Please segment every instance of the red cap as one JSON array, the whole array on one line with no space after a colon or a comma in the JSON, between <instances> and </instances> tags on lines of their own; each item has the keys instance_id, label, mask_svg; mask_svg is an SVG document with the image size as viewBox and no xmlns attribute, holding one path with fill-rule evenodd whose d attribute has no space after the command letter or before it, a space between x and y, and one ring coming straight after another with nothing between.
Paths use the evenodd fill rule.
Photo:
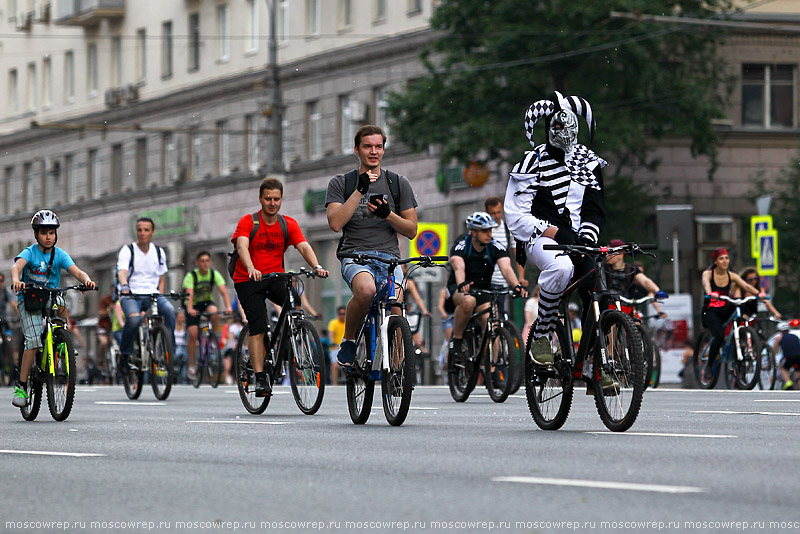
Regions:
<instances>
[{"instance_id":1,"label":"red cap","mask_svg":"<svg viewBox=\"0 0 800 534\"><path fill-rule=\"evenodd\" d=\"M729 255L729 254L726 248L721 247L716 249L712 252L712 261L716 261L716 259L723 255Z\"/></svg>"},{"instance_id":2,"label":"red cap","mask_svg":"<svg viewBox=\"0 0 800 534\"><path fill-rule=\"evenodd\" d=\"M618 239L612 239L609 243L610 248L611 247L615 247L624 246L625 244L626 243L622 240Z\"/></svg>"}]
</instances>

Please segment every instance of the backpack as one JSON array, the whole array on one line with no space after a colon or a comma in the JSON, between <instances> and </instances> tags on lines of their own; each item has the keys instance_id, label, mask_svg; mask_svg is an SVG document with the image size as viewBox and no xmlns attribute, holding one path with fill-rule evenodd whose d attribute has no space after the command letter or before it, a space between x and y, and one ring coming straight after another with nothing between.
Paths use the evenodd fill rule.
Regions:
<instances>
[{"instance_id":1,"label":"backpack","mask_svg":"<svg viewBox=\"0 0 800 534\"><path fill-rule=\"evenodd\" d=\"M232 252L228 253L229 260L227 269L231 278L233 278L239 258L239 254L234 243L234 247ZM288 227L284 216L279 214L278 217L278 223L283 236L284 246L284 251L288 248L289 240L288 231ZM250 234L250 242L251 245L260 225L260 221L259 212L255 212L251 214L253 222L253 227ZM282 264L285 270L285 264L282 257Z\"/></svg>"},{"instance_id":2,"label":"backpack","mask_svg":"<svg viewBox=\"0 0 800 534\"><path fill-rule=\"evenodd\" d=\"M400 197L401 199L399 180L399 175L391 171L386 170L387 183L395 205L395 211L399 216L400 212ZM358 178L358 169L354 169L345 174L345 179L344 198L346 201L353 193L356 189ZM344 235L344 230L338 244L336 253L338 258L343 245Z\"/></svg>"},{"instance_id":3,"label":"backpack","mask_svg":"<svg viewBox=\"0 0 800 534\"><path fill-rule=\"evenodd\" d=\"M127 246L130 252L130 258L128 272L128 279L130 282L130 276L134 270L134 244L130 243ZM112 297L115 301L119 299L120 292L119 291L119 287L118 268L115 268L115 282ZM166 253L161 247L154 245L156 249L157 257L159 266L164 265L166 260Z\"/></svg>"},{"instance_id":4,"label":"backpack","mask_svg":"<svg viewBox=\"0 0 800 534\"><path fill-rule=\"evenodd\" d=\"M197 269L192 269L191 273L193 280L193 287L195 294L199 283L198 278ZM211 287L211 294L213 299L213 292L215 276L216 273L213 268L209 269L210 276L209 283ZM185 300L184 302L189 302Z\"/></svg>"}]
</instances>

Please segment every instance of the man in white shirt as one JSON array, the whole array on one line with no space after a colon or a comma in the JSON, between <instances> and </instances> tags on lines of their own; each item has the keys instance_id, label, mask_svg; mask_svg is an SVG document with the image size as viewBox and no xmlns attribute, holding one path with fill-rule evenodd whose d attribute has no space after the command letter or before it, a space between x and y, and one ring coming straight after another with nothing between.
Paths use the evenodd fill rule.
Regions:
<instances>
[{"instance_id":1,"label":"man in white shirt","mask_svg":"<svg viewBox=\"0 0 800 534\"><path fill-rule=\"evenodd\" d=\"M137 243L123 246L118 255L117 268L121 303L125 319L120 350L123 356L123 362L127 364L127 357L132 353L134 337L141 319L140 312L147 309L150 304L149 293L164 293L165 283L164 276L168 270L166 254L164 250L151 243L154 233L154 221L149 218L143 217L136 220ZM174 335L175 321L175 311L173 305L166 297L160 296L158 300L158 310L170 332Z\"/></svg>"},{"instance_id":2,"label":"man in white shirt","mask_svg":"<svg viewBox=\"0 0 800 534\"><path fill-rule=\"evenodd\" d=\"M491 215L494 220L499 225L492 231L492 238L503 245L507 250L512 261L512 267L516 264L519 283L527 287L528 283L525 277L525 269L519 266L515 261L516 252L514 239L511 236L504 219L503 202L498 196L490 196L485 201L485 211ZM503 289L508 287L507 282L500 270L499 265L495 264L491 282L492 289ZM498 301L501 313L505 311L505 298Z\"/></svg>"}]
</instances>

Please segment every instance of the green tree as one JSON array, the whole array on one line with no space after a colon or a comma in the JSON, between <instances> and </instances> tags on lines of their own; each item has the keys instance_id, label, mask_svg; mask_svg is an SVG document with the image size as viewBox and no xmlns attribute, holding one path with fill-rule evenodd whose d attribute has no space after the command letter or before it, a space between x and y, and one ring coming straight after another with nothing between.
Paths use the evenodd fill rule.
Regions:
<instances>
[{"instance_id":1,"label":"green tree","mask_svg":"<svg viewBox=\"0 0 800 534\"><path fill-rule=\"evenodd\" d=\"M773 196L771 211L773 215L773 224L778 233L779 273L776 278L775 307L784 315L791 317L797 317L800 312L800 296L797 291L800 286L800 263L797 252L800 248L800 211L797 207L797 200L800 196L800 151L779 173L774 190L770 191Z\"/></svg>"}]
</instances>

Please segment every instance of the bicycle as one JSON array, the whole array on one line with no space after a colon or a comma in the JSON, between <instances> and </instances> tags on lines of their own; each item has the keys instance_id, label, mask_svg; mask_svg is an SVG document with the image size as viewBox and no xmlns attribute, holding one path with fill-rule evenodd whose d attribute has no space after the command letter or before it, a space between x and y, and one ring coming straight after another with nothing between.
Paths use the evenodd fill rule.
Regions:
<instances>
[{"instance_id":1,"label":"bicycle","mask_svg":"<svg viewBox=\"0 0 800 534\"><path fill-rule=\"evenodd\" d=\"M133 344L133 354L128 358L127 367L123 369L123 384L127 397L132 400L137 400L141 394L145 371L149 376L149 380L155 396L159 400L166 400L171 392L172 385L175 380L175 373L172 363L174 348L172 334L164 324L163 319L158 311L158 298L162 296L177 300L184 298L182 294L173 291L167 294L156 293L146 294L123 294L122 298L134 298L145 297L150 299L150 306L141 318Z\"/></svg>"},{"instance_id":2,"label":"bicycle","mask_svg":"<svg viewBox=\"0 0 800 534\"><path fill-rule=\"evenodd\" d=\"M24 291L30 289L49 293L48 301L42 310L42 336L43 346L37 351L27 382L28 403L20 409L23 418L28 421L35 420L40 410L43 386L47 384L47 398L49 410L53 419L57 421L67 420L73 406L77 371L76 362L76 353L71 335L62 319L58 317L57 297L63 295L71 290L86 291L92 290L83 284L62 288L52 288L35 284L26 284Z\"/></svg>"},{"instance_id":3,"label":"bicycle","mask_svg":"<svg viewBox=\"0 0 800 534\"><path fill-rule=\"evenodd\" d=\"M284 377L284 364L288 362L288 373L293 396L298 407L305 415L313 415L319 410L324 396L326 372L323 350L317 330L296 305L297 300L292 289L293 282L301 283L300 277L319 277L319 275L302 267L298 272L272 273L263 275L262 280L276 279L283 280L287 285L287 294L276 324L268 319L265 339L264 370L271 385L282 381ZM255 393L256 380L249 352L249 325L245 324L240 333L237 343L234 366L239 394L243 405L248 412L255 415L264 413L272 396L257 397Z\"/></svg>"},{"instance_id":4,"label":"bicycle","mask_svg":"<svg viewBox=\"0 0 800 534\"><path fill-rule=\"evenodd\" d=\"M646 310L647 304L667 298L667 293L660 291L654 296L647 296L637 299L630 299L621 295L619 297L621 304L621 310L631 316L636 325L642 340L643 348L643 354L646 367L645 374L645 391L648 387L657 388L660 382L661 366L661 360L660 349L654 336L647 326L647 322L653 318L658 318L660 314L644 315L640 310L640 306Z\"/></svg>"},{"instance_id":5,"label":"bicycle","mask_svg":"<svg viewBox=\"0 0 800 534\"><path fill-rule=\"evenodd\" d=\"M224 315L218 312L214 314L203 312L199 312L199 318L197 347L196 372L192 382L193 388L199 388L203 380L203 377L207 375L209 384L215 389L222 382L223 366L219 342L216 334L211 327L211 319L213 315Z\"/></svg>"},{"instance_id":6,"label":"bicycle","mask_svg":"<svg viewBox=\"0 0 800 534\"><path fill-rule=\"evenodd\" d=\"M762 345L758 333L750 324L750 320L743 317L740 306L759 297L752 295L739 300L725 295L721 295L717 298L734 304L735 308L729 319L724 323L725 335L719 354L713 362L709 361L710 345L713 337L707 329L698 337L693 355L695 375L700 389L712 389L717 383L722 369L728 385L734 384L737 388L750 390L754 388L760 376ZM735 348L734 358L730 357Z\"/></svg>"},{"instance_id":7,"label":"bicycle","mask_svg":"<svg viewBox=\"0 0 800 534\"><path fill-rule=\"evenodd\" d=\"M405 281L417 268L445 267L432 262L449 260L446 256L421 256L404 259L394 258L389 259L365 253L349 253L340 255L342 259L350 258L363 265L371 262L387 269L388 276L386 285L378 289L356 340L357 347L355 361L346 370L346 395L350 417L354 424L364 424L369 419L374 393L375 381L381 380L382 400L385 416L390 425L399 426L405 421L410 405L415 372L414 351L411 331L405 316L405 305L398 300L398 289L406 290L404 285L396 282L394 271L400 265L418 262L407 271ZM401 310L399 315L391 314L392 308Z\"/></svg>"},{"instance_id":8,"label":"bicycle","mask_svg":"<svg viewBox=\"0 0 800 534\"><path fill-rule=\"evenodd\" d=\"M561 300L556 328L550 339L554 360L552 364L540 365L533 362L532 347L535 328L531 329L527 341L525 363L525 388L529 410L536 424L543 430L557 430L565 423L570 411L575 381L582 380L587 386L587 394L593 391L597 410L605 426L613 431L625 431L633 425L640 410L644 388L644 364L641 338L633 320L614 305L616 298L608 289L605 266L609 255L623 252L631 254L648 254L644 249L654 249L655 245L641 245L629 243L617 247L570 245L544 245L544 250L556 250L566 254L587 255L594 263L594 268L573 281L566 289ZM583 324L583 331L577 351L574 347L567 309L568 296L594 275L594 285L591 292L590 310ZM591 374L584 374L584 363L592 363ZM603 388L604 375L609 383Z\"/></svg>"},{"instance_id":9,"label":"bicycle","mask_svg":"<svg viewBox=\"0 0 800 534\"><path fill-rule=\"evenodd\" d=\"M759 389L764 390L771 390L775 389L779 374L778 369L778 363L772 345L778 333L773 330L774 334L768 335L766 331L765 323L772 323L776 324L781 321L770 315L769 317L752 317L750 325L754 327L760 338L761 344L761 365L758 382Z\"/></svg>"},{"instance_id":10,"label":"bicycle","mask_svg":"<svg viewBox=\"0 0 800 534\"><path fill-rule=\"evenodd\" d=\"M15 322L19 323L18 318L10 321L0 317L0 386L12 386L16 374L13 353L13 333L10 325Z\"/></svg>"},{"instance_id":11,"label":"bicycle","mask_svg":"<svg viewBox=\"0 0 800 534\"><path fill-rule=\"evenodd\" d=\"M508 321L499 312L498 300L509 294L516 294L513 290L507 289L497 290L471 289L468 293L474 296L490 296L490 306L472 315L468 321L463 334L462 349L465 357L462 362L448 361L449 387L452 398L457 402L465 402L475 387L482 367L484 381L490 397L494 402L500 403L506 400L516 381L514 373L515 363L518 359L519 345L518 339L508 326ZM481 317L488 314L485 325L481 325Z\"/></svg>"}]
</instances>

